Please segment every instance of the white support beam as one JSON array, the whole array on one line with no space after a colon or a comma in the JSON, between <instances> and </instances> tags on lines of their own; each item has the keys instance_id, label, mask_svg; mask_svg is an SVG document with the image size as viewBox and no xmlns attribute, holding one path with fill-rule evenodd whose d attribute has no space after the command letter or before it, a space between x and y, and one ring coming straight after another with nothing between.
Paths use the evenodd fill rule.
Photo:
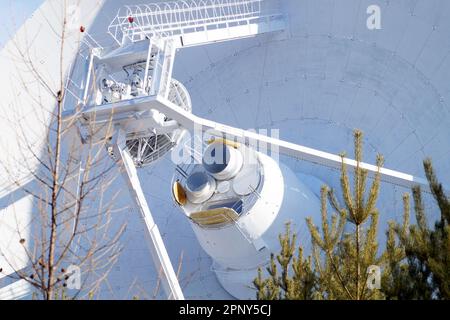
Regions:
<instances>
[{"instance_id":1,"label":"white support beam","mask_svg":"<svg viewBox=\"0 0 450 320\"><path fill-rule=\"evenodd\" d=\"M85 106L88 102L89 92L91 89L91 83L92 73L93 75L94 60L95 56L93 52L91 50L89 58L87 61L86 66L86 80L84 84L83 85L82 89L84 89L83 97L82 98L83 100L78 102L84 104Z\"/></svg>"},{"instance_id":2,"label":"white support beam","mask_svg":"<svg viewBox=\"0 0 450 320\"><path fill-rule=\"evenodd\" d=\"M151 103L151 108L159 111L178 122L182 126L190 130L197 130L215 132L219 136L225 135L230 138L242 143L247 143L250 141L255 141L263 143L277 150L282 154L310 162L337 169L340 169L342 164L342 158L338 155L325 152L270 137L261 135L253 132L224 125L216 122L204 119L184 111L166 99L159 97ZM418 177L405 173L384 168L381 168L380 172L383 181L408 188L419 185L425 189L423 190L429 192L429 185L426 179ZM360 163L360 167L367 170L372 178L378 170L377 166L366 163ZM344 163L353 168L357 165L356 161L348 158L344 158ZM446 186L445 190L450 190Z\"/></svg>"},{"instance_id":3,"label":"white support beam","mask_svg":"<svg viewBox=\"0 0 450 320\"><path fill-rule=\"evenodd\" d=\"M169 300L185 300L175 272L164 244L159 230L153 219L151 212L149 208L139 181L136 168L132 158L129 153L126 144L126 135L119 127L113 139L114 147L114 153L118 158L118 163L122 170L123 176L128 185L131 197L142 218L145 222L147 241L148 246L151 252L156 272L161 273L161 277L164 288Z\"/></svg>"},{"instance_id":4,"label":"white support beam","mask_svg":"<svg viewBox=\"0 0 450 320\"><path fill-rule=\"evenodd\" d=\"M152 38L152 48L154 45L156 54L154 58L154 67L152 75L152 85L150 89L150 95L156 95L159 91L162 84L162 80L163 66L165 62L165 55L164 51L165 47L165 41L160 38ZM152 49L150 47L150 52Z\"/></svg>"},{"instance_id":5,"label":"white support beam","mask_svg":"<svg viewBox=\"0 0 450 320\"><path fill-rule=\"evenodd\" d=\"M151 59L152 51L152 39L149 39L148 42L149 42L145 68L144 78L144 82L143 86L144 90L147 90L149 82L149 71Z\"/></svg>"},{"instance_id":6,"label":"white support beam","mask_svg":"<svg viewBox=\"0 0 450 320\"><path fill-rule=\"evenodd\" d=\"M158 94L162 96L167 99L170 89L170 85L172 78L172 74L175 60L176 50L177 48L173 39L166 39L164 42L164 59L161 72L161 81L160 81Z\"/></svg>"},{"instance_id":7,"label":"white support beam","mask_svg":"<svg viewBox=\"0 0 450 320\"><path fill-rule=\"evenodd\" d=\"M181 46L188 46L203 45L216 42L248 37L268 32L280 31L286 28L283 15L279 13L275 13L266 6L263 0L209 0L195 1L175 1L156 3L151 6L143 5L126 6L121 8L108 27L108 31L119 45L123 45L129 42L139 42L146 38L159 37L177 39L181 40ZM132 23L129 18L133 18Z\"/></svg>"},{"instance_id":8,"label":"white support beam","mask_svg":"<svg viewBox=\"0 0 450 320\"><path fill-rule=\"evenodd\" d=\"M263 143L282 154L310 162L337 169L341 168L342 160L340 156L266 136L255 133L247 130L236 128L205 119L199 117L183 110L163 97L157 96L136 98L131 105L129 102L122 102L118 103L113 106L105 105L97 107L92 107L82 114L86 117L104 117L109 119L112 110L115 116L119 116L121 111L128 112L131 110L137 110L141 111L154 109L164 114L169 118L177 121L179 125L189 130L195 131L197 130L215 132L217 136L221 136L225 135L230 138L242 143L247 143L250 141ZM429 185L426 179L418 177L405 173L384 168L381 168L380 172L383 181L408 188L418 185L422 186L425 191L429 192ZM377 172L378 168L374 165L362 162L359 167L367 170L372 177ZM356 161L348 158L344 158L344 163L353 168L356 167ZM445 190L450 190L446 185Z\"/></svg>"}]
</instances>

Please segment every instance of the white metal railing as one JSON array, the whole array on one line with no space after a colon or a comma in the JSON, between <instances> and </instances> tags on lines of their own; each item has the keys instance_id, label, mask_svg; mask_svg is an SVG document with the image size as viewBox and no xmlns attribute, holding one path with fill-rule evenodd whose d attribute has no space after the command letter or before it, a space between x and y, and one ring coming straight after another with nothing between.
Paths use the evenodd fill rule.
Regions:
<instances>
[{"instance_id":1,"label":"white metal railing","mask_svg":"<svg viewBox=\"0 0 450 320\"><path fill-rule=\"evenodd\" d=\"M129 5L124 7L119 10L117 15L108 27L108 31L119 44L122 44L124 37L128 37L132 41L140 41L158 34L163 37L167 36L171 36L193 32L198 32L197 28L206 28L213 25L217 26L228 27L233 23L249 21L260 18L262 14L262 4L265 0L180 0L182 1L167 2L139 5Z\"/></svg>"},{"instance_id":2,"label":"white metal railing","mask_svg":"<svg viewBox=\"0 0 450 320\"><path fill-rule=\"evenodd\" d=\"M152 85L150 91L150 95L159 94L167 99L170 90L172 70L173 69L175 52L176 48L172 40L168 39L167 41L157 41L158 44L154 46L156 49L154 63L154 68L152 80Z\"/></svg>"}]
</instances>

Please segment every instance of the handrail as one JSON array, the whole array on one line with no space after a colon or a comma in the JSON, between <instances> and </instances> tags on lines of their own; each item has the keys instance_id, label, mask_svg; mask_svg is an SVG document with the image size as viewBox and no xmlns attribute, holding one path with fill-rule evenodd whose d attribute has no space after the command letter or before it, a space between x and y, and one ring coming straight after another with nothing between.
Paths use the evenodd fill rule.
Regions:
<instances>
[{"instance_id":1,"label":"handrail","mask_svg":"<svg viewBox=\"0 0 450 320\"><path fill-rule=\"evenodd\" d=\"M141 40L139 37L159 34L162 37L171 35L163 32L176 33L174 34L183 33L183 29L218 23L224 23L261 17L263 0L183 0L177 1L137 5L127 5L118 10L117 14L108 27L108 31L119 44L122 43L124 35L128 36L132 41Z\"/></svg>"}]
</instances>

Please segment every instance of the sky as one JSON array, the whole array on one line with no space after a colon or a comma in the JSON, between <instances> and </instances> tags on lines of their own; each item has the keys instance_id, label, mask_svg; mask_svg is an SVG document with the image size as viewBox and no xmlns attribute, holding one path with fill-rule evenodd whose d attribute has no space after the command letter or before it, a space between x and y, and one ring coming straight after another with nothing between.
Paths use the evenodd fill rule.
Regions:
<instances>
[{"instance_id":1,"label":"sky","mask_svg":"<svg viewBox=\"0 0 450 320\"><path fill-rule=\"evenodd\" d=\"M0 0L0 11L3 15L2 20L0 23L0 49L7 42L9 38L9 34L13 33L23 24L26 19L30 17L33 12L43 3L43 0Z\"/></svg>"}]
</instances>

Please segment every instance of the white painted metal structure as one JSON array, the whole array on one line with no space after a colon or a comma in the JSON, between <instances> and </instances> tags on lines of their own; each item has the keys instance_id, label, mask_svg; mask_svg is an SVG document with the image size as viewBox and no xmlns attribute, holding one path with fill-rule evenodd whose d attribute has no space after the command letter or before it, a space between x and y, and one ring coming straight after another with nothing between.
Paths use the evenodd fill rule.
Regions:
<instances>
[{"instance_id":1,"label":"white painted metal structure","mask_svg":"<svg viewBox=\"0 0 450 320\"><path fill-rule=\"evenodd\" d=\"M285 28L285 21L282 14L278 12L269 12L264 8L265 0L240 0L236 1L226 0L202 0L198 1L188 0L138 5L128 5L120 9L117 15L108 27L108 31L119 45L129 42L136 42L156 37L171 38L178 43L177 47L187 47L234 39L240 39L253 36L267 32L280 31ZM133 22L129 23L131 18Z\"/></svg>"},{"instance_id":2,"label":"white painted metal structure","mask_svg":"<svg viewBox=\"0 0 450 320\"><path fill-rule=\"evenodd\" d=\"M122 128L118 127L112 141L114 148L114 154L120 155L119 165L123 167L124 177L130 191L131 196L143 219L147 231L146 235L149 248L157 270L161 270L161 276L164 288L167 294L168 299L183 300L184 297L171 262L165 247L158 227L155 223L142 190L137 173L135 163L127 145L126 140L126 135Z\"/></svg>"},{"instance_id":3,"label":"white painted metal structure","mask_svg":"<svg viewBox=\"0 0 450 320\"><path fill-rule=\"evenodd\" d=\"M150 55L155 52L152 86L147 97L133 100L132 108L137 111L153 109L172 117L185 128L192 130L197 124L203 131L216 130L219 135L226 134L230 137L244 143L248 139L265 143L284 154L297 158L339 169L342 161L341 157L336 155L278 140L269 138L201 119L181 112L167 101L168 89L171 80L176 50L187 46L200 46L227 40L240 39L268 32L282 31L285 25L281 13L266 15L261 11L261 0L231 1L212 1L188 2L182 1L178 2L128 7L120 10L118 14L110 26L109 31L120 45L128 47L118 54L114 51L101 59L100 63L116 64L115 60L124 61L124 57L133 53L133 59L138 55L147 56L147 68L151 63ZM427 180L404 173L382 168L381 173L384 180L388 182L408 187L419 184L427 187ZM128 113L127 101L121 105L109 106L96 106L83 108L82 112L84 116L109 116L113 109L115 114L124 110ZM233 32L232 29L241 26L237 18L242 16L248 18L245 22L246 29ZM129 41L136 43L148 42L150 46L143 52L139 52L143 47L128 45ZM377 170L376 166L364 163L362 167L374 174ZM191 35L197 40L185 42L186 34ZM356 162L346 158L345 162L350 166L356 166ZM271 24L266 21L276 17L277 24ZM209 29L212 20L216 22L215 28Z\"/></svg>"},{"instance_id":4,"label":"white painted metal structure","mask_svg":"<svg viewBox=\"0 0 450 320\"><path fill-rule=\"evenodd\" d=\"M148 165L157 160L179 143L185 128L178 125L176 112L192 112L189 95L181 84L176 81L173 85L172 75L176 50L188 46L197 46L243 38L269 32L281 31L285 26L280 14L276 18L276 24L273 16L262 16L261 0L251 0L233 1L219 1L165 3L160 5L139 7L126 7L125 16L119 13L109 27L110 32L119 44L119 48L92 47L88 44L89 56L83 56L85 50L81 49L79 54L85 61L85 74L80 84L73 86L77 82L69 78L68 89L77 101L77 108L66 112L65 119L72 123L75 116L80 125L80 132L87 126L111 122L115 129L109 130L110 126L106 126L92 137L80 136L81 140L91 139L100 140L112 137L111 145L112 155L124 169L124 176L136 207L143 218L147 232L150 237L148 243L157 270L162 270L161 276L168 299L184 299L178 280L163 242L158 228L154 222L140 185L135 166ZM147 101L149 97L163 99L176 109L175 117L158 111ZM146 162L142 160L142 148L151 146ZM164 136L170 143L158 144Z\"/></svg>"},{"instance_id":5,"label":"white painted metal structure","mask_svg":"<svg viewBox=\"0 0 450 320\"><path fill-rule=\"evenodd\" d=\"M391 214L401 211L396 203L406 189L396 185L410 185L424 180L415 177L422 176L421 160L426 156L431 156L445 183L450 182L444 173L450 170L448 161L449 129L450 125L448 76L450 72L449 39L450 26L446 18L450 13L450 5L446 2L429 0L409 1L333 1L265 0L268 4L286 17L287 27L283 37L267 35L205 47L191 47L179 52L173 71L176 77L185 85L191 96L194 107L193 114L178 109L163 97L141 97L136 101L175 119L182 128L194 129L196 123L236 136L240 140L255 138L280 146L280 152L308 161L299 161L286 157L281 157L299 176L304 173L315 176L336 188L338 177L334 169L341 159L334 155L344 150L351 150L351 130L356 127L364 130L370 159L377 151L386 155L386 166L396 171L384 171L383 179L397 184L385 186L380 200L382 209ZM168 204L171 174L166 162L160 162L140 173L153 179L140 179L146 196L151 198L150 205L158 209L153 211L172 260L179 258L180 252L185 251L181 285L188 298L229 298L216 282L214 274L209 272L210 260L201 250L172 205ZM145 263L147 250L139 247L141 228L130 215L131 231L127 236L132 248L124 252L123 261L111 275L119 298L125 297L131 284L137 279L148 288L156 282L147 276L153 268ZM80 2L81 18L77 25L83 24L92 36L106 48L109 44L105 35L112 19L123 5L140 4L140 0L88 1ZM2 85L8 88L2 97L2 113L6 114L20 91L10 79L10 74L22 74L2 53ZM38 50L35 58L54 75L57 71L52 65L52 57L56 52L50 32L42 31L34 43ZM61 2L49 0L27 25L32 30L51 30L43 16L50 15ZM366 4L378 4L382 11L382 30L371 31L366 28ZM242 129L249 128L280 128L282 140L259 136ZM6 217L11 217L10 198L15 189L3 187L1 206ZM15 203L24 212L31 212L30 200L22 198ZM4 154L13 155L17 153L11 143ZM13 236L7 240L3 237L1 247L13 240ZM308 187L318 192L312 182L308 180ZM8 142L14 141L13 136L3 137ZM1 119L3 129L9 126ZM16 104L26 106L26 100ZM72 59L68 56L66 69ZM149 52L145 45L141 52Z\"/></svg>"},{"instance_id":6,"label":"white painted metal structure","mask_svg":"<svg viewBox=\"0 0 450 320\"><path fill-rule=\"evenodd\" d=\"M255 299L254 291L250 286L259 268L263 268L269 263L271 254L280 250L279 236L285 229L286 222L291 222L291 230L296 233L304 233L307 226L296 223L297 211L320 212L320 202L318 197L288 168L266 155L240 144L235 147L225 145L219 141L211 144L205 151L202 164L193 164L181 166L173 181L180 183L188 193L188 201L180 206L189 220L201 246L214 260L212 268L222 286L233 296L242 300ZM212 188L206 188L206 198L203 193L206 184L202 177L212 177ZM191 195L192 185L203 192Z\"/></svg>"}]
</instances>

